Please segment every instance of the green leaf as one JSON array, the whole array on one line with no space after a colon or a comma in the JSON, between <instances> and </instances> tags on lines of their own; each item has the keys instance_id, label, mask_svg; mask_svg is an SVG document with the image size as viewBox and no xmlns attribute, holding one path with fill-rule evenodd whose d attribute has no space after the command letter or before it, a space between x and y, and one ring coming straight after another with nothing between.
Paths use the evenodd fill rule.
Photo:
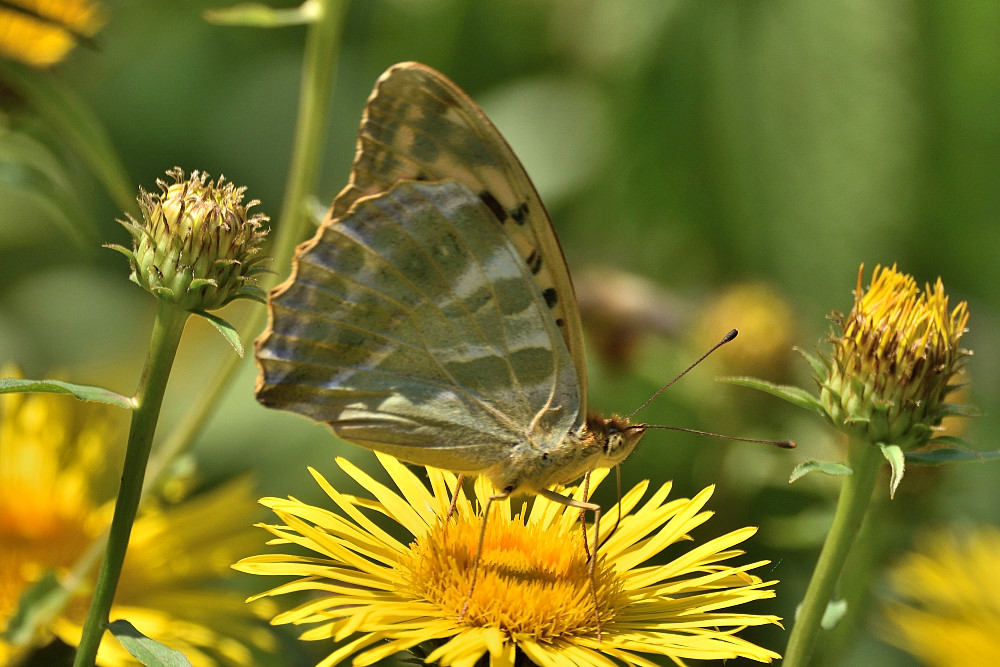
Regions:
<instances>
[{"instance_id":1,"label":"green leaf","mask_svg":"<svg viewBox=\"0 0 1000 667\"><path fill-rule=\"evenodd\" d=\"M943 403L940 408L941 416L978 417L982 416L981 410L975 406L964 404Z\"/></svg>"},{"instance_id":2,"label":"green leaf","mask_svg":"<svg viewBox=\"0 0 1000 667\"><path fill-rule=\"evenodd\" d=\"M722 377L717 380L733 384L748 387L769 393L785 400L793 404L811 411L822 413L822 406L817 398L808 392L798 387L789 385L779 385L752 377Z\"/></svg>"},{"instance_id":3,"label":"green leaf","mask_svg":"<svg viewBox=\"0 0 1000 667\"><path fill-rule=\"evenodd\" d=\"M797 465L791 474L789 479L789 483L793 483L805 475L814 472L821 473L832 476L845 476L853 474L851 467L842 463L812 460L807 460Z\"/></svg>"},{"instance_id":4,"label":"green leaf","mask_svg":"<svg viewBox=\"0 0 1000 667\"><path fill-rule=\"evenodd\" d=\"M244 347L240 338L239 334L234 327L225 320L213 314L203 311L199 311L194 313L208 320L223 336L229 343L241 358L244 356Z\"/></svg>"},{"instance_id":5,"label":"green leaf","mask_svg":"<svg viewBox=\"0 0 1000 667\"><path fill-rule=\"evenodd\" d=\"M52 234L45 224L37 224L43 220L50 220L61 228L73 242L89 249L98 239L97 229L92 217L85 214L79 194L66 171L64 163L49 147L36 138L6 127L0 127L0 193L4 200L5 235L18 235L25 239L27 234Z\"/></svg>"},{"instance_id":6,"label":"green leaf","mask_svg":"<svg viewBox=\"0 0 1000 667\"><path fill-rule=\"evenodd\" d=\"M244 3L225 8L212 9L204 11L203 18L209 23L219 25L256 27L261 28L270 28L312 24L319 18L320 4L314 0L305 0L299 7L284 9L275 9L259 3Z\"/></svg>"},{"instance_id":7,"label":"green leaf","mask_svg":"<svg viewBox=\"0 0 1000 667\"><path fill-rule=\"evenodd\" d=\"M826 366L821 359L808 353L803 349L796 346L792 348L801 354L806 359L813 371L815 377L821 379L826 378L828 370Z\"/></svg>"},{"instance_id":8,"label":"green leaf","mask_svg":"<svg viewBox=\"0 0 1000 667\"><path fill-rule=\"evenodd\" d=\"M74 384L55 380L32 380L12 378L0 379L0 394L23 392L58 393L69 394L81 400L104 403L131 410L134 406L132 399L100 387Z\"/></svg>"},{"instance_id":9,"label":"green leaf","mask_svg":"<svg viewBox=\"0 0 1000 667\"><path fill-rule=\"evenodd\" d=\"M60 607L68 595L68 591L61 585L58 579L52 571L46 571L42 577L21 595L17 608L10 620L6 629L2 634L3 639L15 645L27 645L35 635L35 628L46 624L52 616L52 612Z\"/></svg>"},{"instance_id":10,"label":"green leaf","mask_svg":"<svg viewBox=\"0 0 1000 667\"><path fill-rule=\"evenodd\" d=\"M893 498L898 486L902 479L905 471L905 456L901 448L897 445L887 445L878 443L883 455L890 464L892 471L890 481L890 498Z\"/></svg>"},{"instance_id":11,"label":"green leaf","mask_svg":"<svg viewBox=\"0 0 1000 667\"><path fill-rule=\"evenodd\" d=\"M43 117L69 148L77 154L103 186L117 207L125 211L136 210L136 191L107 132L98 117L76 93L58 78L47 72L37 72L13 62L0 60L0 80L15 89L39 115Z\"/></svg>"},{"instance_id":12,"label":"green leaf","mask_svg":"<svg viewBox=\"0 0 1000 667\"><path fill-rule=\"evenodd\" d=\"M245 285L240 289L239 296L244 298L248 298L261 303L266 303L267 292L254 285Z\"/></svg>"},{"instance_id":13,"label":"green leaf","mask_svg":"<svg viewBox=\"0 0 1000 667\"><path fill-rule=\"evenodd\" d=\"M102 244L102 247L113 250L122 254L127 258L132 266L138 266L138 261L135 256L133 251L128 249L120 245L111 243Z\"/></svg>"},{"instance_id":14,"label":"green leaf","mask_svg":"<svg viewBox=\"0 0 1000 667\"><path fill-rule=\"evenodd\" d=\"M848 604L846 600L831 600L827 605L820 623L821 627L825 630L831 630L836 627L848 611Z\"/></svg>"},{"instance_id":15,"label":"green leaf","mask_svg":"<svg viewBox=\"0 0 1000 667\"><path fill-rule=\"evenodd\" d=\"M974 452L975 448L967 441L961 438L954 436L939 436L930 440L927 444L927 446L943 445L947 444L961 449L965 449ZM908 455L915 452L909 452Z\"/></svg>"},{"instance_id":16,"label":"green leaf","mask_svg":"<svg viewBox=\"0 0 1000 667\"><path fill-rule=\"evenodd\" d=\"M984 451L975 450L966 442L958 438L944 436L930 441L930 445L937 443L949 442L959 447L943 447L906 453L906 461L911 464L918 465L940 465L952 463L977 462L985 462L991 460L1000 459L1000 450Z\"/></svg>"},{"instance_id":17,"label":"green leaf","mask_svg":"<svg viewBox=\"0 0 1000 667\"><path fill-rule=\"evenodd\" d=\"M109 630L129 653L147 667L191 667L191 663L181 652L171 648L144 635L126 620L119 619L109 623Z\"/></svg>"},{"instance_id":18,"label":"green leaf","mask_svg":"<svg viewBox=\"0 0 1000 667\"><path fill-rule=\"evenodd\" d=\"M194 278L188 286L188 291L193 291L207 286L218 287L218 284L216 280L211 278Z\"/></svg>"}]
</instances>

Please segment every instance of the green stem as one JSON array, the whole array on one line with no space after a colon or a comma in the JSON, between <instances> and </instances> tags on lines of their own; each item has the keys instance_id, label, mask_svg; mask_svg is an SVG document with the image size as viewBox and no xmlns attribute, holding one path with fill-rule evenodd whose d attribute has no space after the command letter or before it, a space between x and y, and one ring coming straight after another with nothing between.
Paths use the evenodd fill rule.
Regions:
<instances>
[{"instance_id":1,"label":"green stem","mask_svg":"<svg viewBox=\"0 0 1000 667\"><path fill-rule=\"evenodd\" d=\"M848 461L853 471L852 475L845 477L831 528L821 552L802 603L797 614L783 661L784 667L802 667L808 663L825 612L845 562L866 515L882 465L885 461L880 449L871 443L852 437L849 442Z\"/></svg>"},{"instance_id":2,"label":"green stem","mask_svg":"<svg viewBox=\"0 0 1000 667\"><path fill-rule=\"evenodd\" d=\"M74 151L96 178L100 181L111 198L120 209L134 213L138 211L135 196L136 190L104 126L90 107L59 77L47 76L43 73L10 61L0 62L0 80L13 87L38 114L42 116L70 150Z\"/></svg>"},{"instance_id":3,"label":"green stem","mask_svg":"<svg viewBox=\"0 0 1000 667\"><path fill-rule=\"evenodd\" d=\"M320 4L319 18L311 25L306 35L301 83L292 156L273 246L275 270L281 275L285 275L296 244L306 235L306 198L315 186L324 141L327 113L336 72L338 51L348 0L323 0Z\"/></svg>"},{"instance_id":4,"label":"green stem","mask_svg":"<svg viewBox=\"0 0 1000 667\"><path fill-rule=\"evenodd\" d=\"M276 221L272 244L275 269L281 277L286 274L296 245L306 234L306 210L304 205L306 194L314 190L324 145L325 123L328 114L347 0L323 0L317 21L308 27L302 72L302 82L292 157L281 211ZM155 488L168 469L170 464L194 439L218 405L218 401L240 367L237 355L226 355L220 366L212 375L177 426L157 449L148 466L149 486ZM92 605L75 665L93 664L93 655L107 620L108 609L101 615ZM266 316L266 309L255 308L245 327L244 344L248 343L262 329ZM92 548L77 564L74 571L80 579L90 570L100 552ZM85 651L92 656L88 660L82 657ZM103 539L96 543L103 547ZM133 414L133 427L137 421Z\"/></svg>"},{"instance_id":5,"label":"green stem","mask_svg":"<svg viewBox=\"0 0 1000 667\"><path fill-rule=\"evenodd\" d=\"M326 126L347 0L323 0L318 20L308 27L304 53L298 111L292 155L281 211L276 221L271 247L274 269L281 278L287 274L294 248L306 235L307 214L304 204L307 194L314 191L323 150ZM237 355L226 355L197 398L158 450L150 465L151 486L162 476L179 454L185 450L204 426L241 365ZM243 328L246 347L260 331L266 322L266 309L256 307ZM262 287L269 286L262 280Z\"/></svg>"},{"instance_id":6,"label":"green stem","mask_svg":"<svg viewBox=\"0 0 1000 667\"><path fill-rule=\"evenodd\" d=\"M145 366L135 397L131 423L120 488L109 533L108 542L73 667L89 667L95 664L97 652L108 621L110 610L123 565L132 527L138 508L147 464L167 382L183 329L189 314L162 300L158 300L158 306Z\"/></svg>"}]
</instances>

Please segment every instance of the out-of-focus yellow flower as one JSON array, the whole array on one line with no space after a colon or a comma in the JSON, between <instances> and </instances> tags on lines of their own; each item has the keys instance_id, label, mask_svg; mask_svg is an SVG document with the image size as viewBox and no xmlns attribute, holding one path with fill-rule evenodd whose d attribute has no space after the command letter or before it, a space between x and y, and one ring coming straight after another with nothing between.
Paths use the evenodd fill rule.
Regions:
<instances>
[{"instance_id":1,"label":"out-of-focus yellow flower","mask_svg":"<svg viewBox=\"0 0 1000 667\"><path fill-rule=\"evenodd\" d=\"M443 522L456 476L427 468L431 490L392 456L378 455L399 491L384 486L342 459L337 463L378 500L340 494L314 470L313 474L341 514L290 499L264 498L282 523L264 527L278 537L271 544L295 544L316 554L312 556L264 555L243 559L234 567L247 573L300 577L256 597L307 591L315 594L307 603L274 617L273 624L312 625L302 636L303 640L347 641L319 664L328 667L351 658L354 665L370 665L401 651L409 651L435 664L471 666L489 654L489 665L510 667L524 659L540 665L610 665L609 656L627 665L650 665L660 657L682 666L685 659L726 659L740 656L766 663L781 656L737 636L747 626L778 623L779 618L737 610L742 603L773 597L772 584L747 573L767 561L735 566L725 563L743 553L732 548L750 537L756 529L744 528L676 552L666 564L651 565L646 562L675 543L690 540L690 533L712 515L702 509L712 494L710 487L691 499L668 500L669 483L641 503L649 483L640 484L623 496L621 522L612 534L618 511L613 507L601 520L601 535L611 535L600 548L596 570L597 604L604 632L598 642L589 568L580 533L580 511L540 497L514 517L509 502L497 503L487 525L478 579L470 601L468 595L483 516L462 493L454 518ZM372 521L368 514L387 516L412 534L412 542L400 542ZM491 492L485 480L476 483L476 498L481 508ZM592 482L598 483L607 471L598 471ZM458 618L468 600L468 613Z\"/></svg>"},{"instance_id":2,"label":"out-of-focus yellow flower","mask_svg":"<svg viewBox=\"0 0 1000 667\"><path fill-rule=\"evenodd\" d=\"M111 504L120 474L124 411L51 394L10 394L0 397L0 554L0 630L6 628L23 593L49 570L62 578L111 521ZM273 638L253 615L268 613L268 608L248 608L238 592L218 586L233 559L260 542L250 524L256 511L250 482L243 478L180 503L144 509L136 522L110 619L125 618L146 635L185 653L195 666L253 663L251 647L270 648ZM56 636L72 646L78 643L90 596L83 590L28 648L0 642L1 664ZM138 663L107 633L101 645L97 664L114 667Z\"/></svg>"},{"instance_id":3,"label":"out-of-focus yellow flower","mask_svg":"<svg viewBox=\"0 0 1000 667\"><path fill-rule=\"evenodd\" d=\"M944 398L958 386L955 381L970 353L958 346L968 320L967 304L963 301L951 310L941 279L921 292L913 278L893 268L875 267L869 290L862 290L862 268L859 273L854 307L847 317L836 313L831 317L842 333L831 340L835 350L820 377L820 401L826 415L834 426L867 442L889 444L909 450L926 444L950 409Z\"/></svg>"},{"instance_id":4,"label":"out-of-focus yellow flower","mask_svg":"<svg viewBox=\"0 0 1000 667\"><path fill-rule=\"evenodd\" d=\"M48 67L62 60L68 52L83 39L91 38L104 25L104 17L100 5L89 0L7 0L0 9L0 55L39 68Z\"/></svg>"},{"instance_id":5,"label":"out-of-focus yellow flower","mask_svg":"<svg viewBox=\"0 0 1000 667\"><path fill-rule=\"evenodd\" d=\"M1000 528L985 526L962 535L954 530L942 529L926 532L918 540L916 549L905 556L888 574L895 598L886 603L884 612L888 623L883 625L881 633L886 641L917 657L923 664L933 667L959 667L1000 664L1000 568Z\"/></svg>"},{"instance_id":6,"label":"out-of-focus yellow flower","mask_svg":"<svg viewBox=\"0 0 1000 667\"><path fill-rule=\"evenodd\" d=\"M728 372L765 375L771 377L783 375L791 358L795 329L793 313L787 301L771 287L762 283L743 283L732 285L700 307L692 338L701 346L717 337L719 333L735 327L740 331L740 340L747 341L743 344L724 346L713 353L714 362Z\"/></svg>"}]
</instances>

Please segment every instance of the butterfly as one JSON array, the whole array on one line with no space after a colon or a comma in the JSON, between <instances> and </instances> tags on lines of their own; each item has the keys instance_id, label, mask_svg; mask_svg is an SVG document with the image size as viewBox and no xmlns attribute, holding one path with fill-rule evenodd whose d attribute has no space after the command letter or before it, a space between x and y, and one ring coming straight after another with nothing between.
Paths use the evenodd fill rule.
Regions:
<instances>
[{"instance_id":1,"label":"butterfly","mask_svg":"<svg viewBox=\"0 0 1000 667\"><path fill-rule=\"evenodd\" d=\"M580 316L567 265L549 217L529 177L508 144L478 106L449 79L425 65L409 62L393 66L379 78L364 110L352 172L315 237L298 248L291 277L269 295L269 326L255 346L260 371L256 393L259 402L327 423L343 440L417 464L490 478L501 500L515 493L534 493L600 515L598 505L565 497L548 487L572 482L596 468L616 465L631 453L646 428L621 417L606 418L587 412L587 375Z\"/></svg>"}]
</instances>

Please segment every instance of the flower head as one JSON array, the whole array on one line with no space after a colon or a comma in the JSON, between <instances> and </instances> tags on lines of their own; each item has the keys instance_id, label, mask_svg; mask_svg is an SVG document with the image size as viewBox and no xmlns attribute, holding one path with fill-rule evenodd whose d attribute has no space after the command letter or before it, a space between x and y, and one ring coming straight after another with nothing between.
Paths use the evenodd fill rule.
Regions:
<instances>
[{"instance_id":1,"label":"flower head","mask_svg":"<svg viewBox=\"0 0 1000 667\"><path fill-rule=\"evenodd\" d=\"M76 44L93 36L105 22L99 5L89 0L9 0L0 7L0 55L39 68L48 67L62 60Z\"/></svg>"},{"instance_id":2,"label":"flower head","mask_svg":"<svg viewBox=\"0 0 1000 667\"><path fill-rule=\"evenodd\" d=\"M341 514L289 499L263 499L282 523L265 527L279 538L271 543L294 544L313 552L314 556L264 555L245 558L233 567L248 573L300 577L255 597L307 591L317 594L307 602L272 619L275 624L312 625L301 637L308 640L349 640L320 663L327 667L352 657L354 665L368 665L401 651L421 652L427 661L447 665L473 665L488 652L491 665L512 665L518 652L537 665L608 665L608 655L626 664L647 665L658 655L682 665L685 659L723 659L743 656L766 663L780 656L736 636L746 626L779 623L776 617L745 613L730 609L747 601L773 597L772 584L747 573L766 562L737 566L722 563L743 553L730 549L752 535L756 529L744 528L690 549L665 565L645 565L646 561L682 539L712 515L702 510L713 490L709 487L692 499L666 500L671 486L666 484L639 506L648 484L642 483L623 496L621 525L611 534L617 513L614 508L601 519L601 533L612 535L600 548L596 567L597 607L604 632L598 643L589 569L580 534L579 511L540 497L513 517L509 502L496 503L487 524L479 575L466 615L458 618L468 594L482 517L461 493L454 518L443 523L455 477L428 467L431 490L394 458L378 455L400 492L382 485L342 459L337 463L377 499L371 500L339 493L314 470L314 476ZM372 521L370 513L386 515L413 535L408 543L400 542ZM486 481L475 484L480 507L489 495Z\"/></svg>"},{"instance_id":3,"label":"flower head","mask_svg":"<svg viewBox=\"0 0 1000 667\"><path fill-rule=\"evenodd\" d=\"M208 180L208 175L195 171L186 180L182 169L176 168L167 172L176 181L171 186L158 179L159 195L141 190L139 201L143 220L141 224L129 216L122 224L134 237L133 250L108 245L129 257L133 269L130 279L152 293L184 310L199 312L217 309L238 298L250 298L264 302L263 292L256 286L255 276L265 270L260 264L267 260L259 254L266 231L260 227L268 218L260 214L249 215L248 210L259 203L255 199L243 205L244 187L237 188L220 177L218 183Z\"/></svg>"},{"instance_id":4,"label":"flower head","mask_svg":"<svg viewBox=\"0 0 1000 667\"><path fill-rule=\"evenodd\" d=\"M772 374L784 372L792 350L795 318L787 300L772 287L764 283L747 282L732 285L705 303L699 305L699 311L693 334L693 340L702 341L711 340L735 321L739 323L740 336L756 342L751 346L724 346L713 353L713 358L718 366L740 372L766 372Z\"/></svg>"},{"instance_id":5,"label":"flower head","mask_svg":"<svg viewBox=\"0 0 1000 667\"><path fill-rule=\"evenodd\" d=\"M908 554L890 571L889 580L894 596L883 608L887 621L881 633L887 641L915 656L924 664L933 667L950 667L1000 664L1000 604L997 599L1000 581L997 563L1000 559L1000 528L986 526L962 535L953 530L937 530L923 534L916 550Z\"/></svg>"},{"instance_id":6,"label":"flower head","mask_svg":"<svg viewBox=\"0 0 1000 667\"><path fill-rule=\"evenodd\" d=\"M8 394L0 397L0 554L0 631L8 626L24 592L49 571L70 582L75 563L108 526L121 465L122 419L126 414L112 407L76 402L66 397L50 394ZM268 608L247 608L239 592L215 587L236 554L245 553L257 536L249 526L255 511L249 480L240 480L176 504L144 508L136 521L110 618L126 618L145 634L183 652L195 666L253 663L252 647L269 649L274 640L254 615L268 612ZM79 640L90 597L83 590L26 646L0 640L0 664L6 664L55 636L73 647ZM136 664L117 641L108 634L100 646L98 664L107 667Z\"/></svg>"},{"instance_id":7,"label":"flower head","mask_svg":"<svg viewBox=\"0 0 1000 667\"><path fill-rule=\"evenodd\" d=\"M820 402L827 417L836 427L870 442L896 445L906 450L926 444L949 409L944 399L957 386L954 382L970 352L958 346L968 320L967 304L963 301L951 310L941 279L921 292L911 276L899 272L893 268L876 267L869 290L862 290L860 270L854 306L848 317L835 312L831 318L842 333L831 340L834 347L833 355L817 379L821 387Z\"/></svg>"}]
</instances>

